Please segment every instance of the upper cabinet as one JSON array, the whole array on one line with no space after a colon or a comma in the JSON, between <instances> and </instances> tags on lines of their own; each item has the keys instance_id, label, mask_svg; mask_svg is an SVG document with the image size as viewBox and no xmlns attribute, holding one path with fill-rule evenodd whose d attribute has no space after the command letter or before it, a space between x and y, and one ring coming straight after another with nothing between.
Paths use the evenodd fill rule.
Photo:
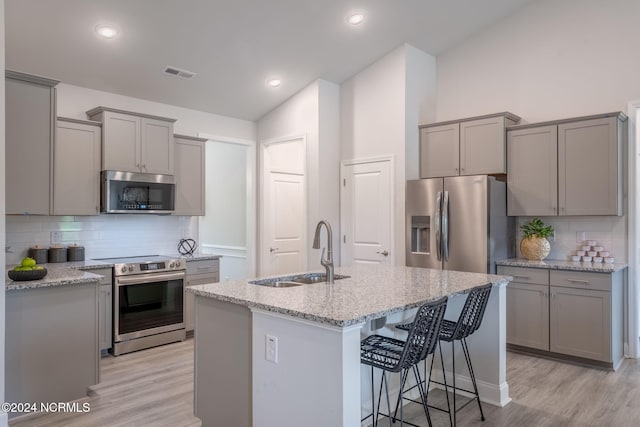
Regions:
<instances>
[{"instance_id":1,"label":"upper cabinet","mask_svg":"<svg viewBox=\"0 0 640 427\"><path fill-rule=\"evenodd\" d=\"M89 119L103 122L102 135L103 140L102 159L102 170L109 170L174 175L174 158L173 119L135 113L103 107L98 107L86 112Z\"/></svg>"},{"instance_id":2,"label":"upper cabinet","mask_svg":"<svg viewBox=\"0 0 640 427\"><path fill-rule=\"evenodd\" d=\"M51 153L55 131L55 105L56 95L55 86L60 82L48 79L7 70L5 76L6 146L5 151L6 175L6 214L27 214L46 215L50 214L51 194L52 160Z\"/></svg>"},{"instance_id":3,"label":"upper cabinet","mask_svg":"<svg viewBox=\"0 0 640 427\"><path fill-rule=\"evenodd\" d=\"M53 185L53 196L52 215L99 215L99 210L101 131L100 123L59 117L57 121L57 131L54 148Z\"/></svg>"},{"instance_id":4,"label":"upper cabinet","mask_svg":"<svg viewBox=\"0 0 640 427\"><path fill-rule=\"evenodd\" d=\"M584 215L623 215L623 170L622 157L627 131L626 115L617 112L607 114L511 127L508 131L507 145L508 157L508 215L517 216Z\"/></svg>"},{"instance_id":5,"label":"upper cabinet","mask_svg":"<svg viewBox=\"0 0 640 427\"><path fill-rule=\"evenodd\" d=\"M196 215L201 216L205 215L205 147L206 139L179 135L175 135L175 172L177 185L176 192L176 198L174 215Z\"/></svg>"},{"instance_id":6,"label":"upper cabinet","mask_svg":"<svg viewBox=\"0 0 640 427\"><path fill-rule=\"evenodd\" d=\"M501 113L485 116L420 126L420 178L428 178L448 176L489 174L505 174L506 168L505 128L518 123L521 118L510 113Z\"/></svg>"}]
</instances>

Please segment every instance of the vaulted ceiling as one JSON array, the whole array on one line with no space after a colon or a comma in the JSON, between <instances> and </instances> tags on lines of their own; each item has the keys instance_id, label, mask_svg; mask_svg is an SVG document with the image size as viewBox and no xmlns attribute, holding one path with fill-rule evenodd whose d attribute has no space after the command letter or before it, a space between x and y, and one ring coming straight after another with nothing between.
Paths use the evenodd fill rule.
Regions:
<instances>
[{"instance_id":1,"label":"vaulted ceiling","mask_svg":"<svg viewBox=\"0 0 640 427\"><path fill-rule=\"evenodd\" d=\"M433 55L437 55L520 8L532 0L156 0L5 0L6 62L7 68L53 78L71 84L248 120L256 120L317 78L340 83L404 42ZM103 40L94 33L95 26L103 23L115 25L122 31L114 40ZM198 73L193 79L185 80L163 73L167 65ZM365 10L365 21L356 27L345 22L349 11ZM266 80L273 77L281 78L282 84L278 88L267 87Z\"/></svg>"}]
</instances>

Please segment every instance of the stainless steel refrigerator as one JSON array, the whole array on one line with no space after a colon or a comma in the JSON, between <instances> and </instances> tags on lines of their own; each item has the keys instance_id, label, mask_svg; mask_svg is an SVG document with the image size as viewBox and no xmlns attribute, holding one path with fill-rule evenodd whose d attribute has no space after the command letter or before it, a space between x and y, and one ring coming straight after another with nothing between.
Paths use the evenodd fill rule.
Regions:
<instances>
[{"instance_id":1,"label":"stainless steel refrigerator","mask_svg":"<svg viewBox=\"0 0 640 427\"><path fill-rule=\"evenodd\" d=\"M406 262L407 266L485 273L496 273L495 260L513 257L515 252L515 218L507 216L506 203L506 183L498 180L493 176L477 175L413 180L407 182L406 201Z\"/></svg>"}]
</instances>

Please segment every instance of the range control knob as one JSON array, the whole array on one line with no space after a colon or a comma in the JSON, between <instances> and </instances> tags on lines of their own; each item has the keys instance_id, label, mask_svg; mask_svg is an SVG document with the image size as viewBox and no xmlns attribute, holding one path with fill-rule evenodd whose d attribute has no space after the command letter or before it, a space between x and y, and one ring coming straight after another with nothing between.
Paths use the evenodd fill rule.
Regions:
<instances>
[{"instance_id":1,"label":"range control knob","mask_svg":"<svg viewBox=\"0 0 640 427\"><path fill-rule=\"evenodd\" d=\"M134 271L134 265L129 265L128 268L129 271L132 272Z\"/></svg>"},{"instance_id":2,"label":"range control knob","mask_svg":"<svg viewBox=\"0 0 640 427\"><path fill-rule=\"evenodd\" d=\"M180 267L181 263L179 260L177 260L175 265L177 266L175 267Z\"/></svg>"},{"instance_id":3,"label":"range control knob","mask_svg":"<svg viewBox=\"0 0 640 427\"><path fill-rule=\"evenodd\" d=\"M124 273L127 271L127 267L126 266L122 266L121 268L121 272Z\"/></svg>"},{"instance_id":4,"label":"range control knob","mask_svg":"<svg viewBox=\"0 0 640 427\"><path fill-rule=\"evenodd\" d=\"M173 261L171 261L169 265L170 268L174 268L175 265Z\"/></svg>"}]
</instances>

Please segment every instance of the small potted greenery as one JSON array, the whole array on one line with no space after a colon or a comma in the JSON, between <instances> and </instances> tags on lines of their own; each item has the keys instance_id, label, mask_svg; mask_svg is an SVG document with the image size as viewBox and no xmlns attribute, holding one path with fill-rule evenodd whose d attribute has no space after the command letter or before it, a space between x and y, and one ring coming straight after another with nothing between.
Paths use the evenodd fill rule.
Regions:
<instances>
[{"instance_id":1,"label":"small potted greenery","mask_svg":"<svg viewBox=\"0 0 640 427\"><path fill-rule=\"evenodd\" d=\"M551 248L547 237L553 235L554 231L552 226L545 226L543 222L540 218L533 218L531 221L525 224L520 227L523 234L523 238L520 244L520 251L528 260L544 260L548 255Z\"/></svg>"}]
</instances>

